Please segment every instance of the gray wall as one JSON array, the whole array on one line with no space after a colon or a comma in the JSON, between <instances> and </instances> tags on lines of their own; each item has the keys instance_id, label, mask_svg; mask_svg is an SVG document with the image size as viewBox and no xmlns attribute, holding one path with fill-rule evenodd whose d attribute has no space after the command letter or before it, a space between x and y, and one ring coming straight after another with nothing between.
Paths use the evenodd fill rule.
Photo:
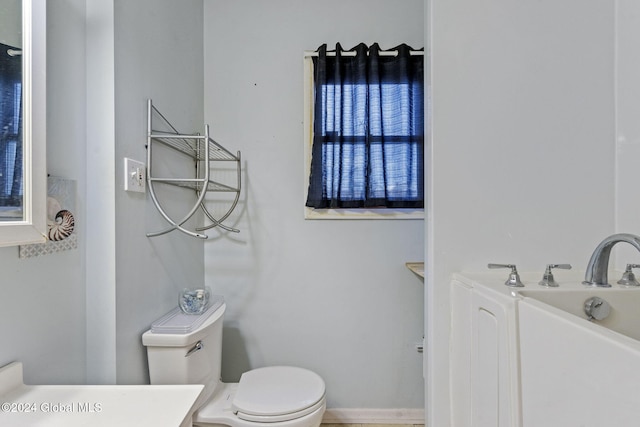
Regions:
<instances>
[{"instance_id":1,"label":"gray wall","mask_svg":"<svg viewBox=\"0 0 640 427\"><path fill-rule=\"evenodd\" d=\"M84 237L86 230L86 218L83 189L86 179L84 167L85 117L85 89L84 44L85 35L84 0L57 0L48 2L47 27L48 46L47 127L47 161L49 174L76 180L78 184L76 225L79 238L79 249L34 258L18 259L18 247L0 248L1 293L0 304L0 334L2 341L0 348L0 366L12 361L23 361L25 369L25 382L30 383L85 383L85 322Z\"/></svg>"},{"instance_id":2,"label":"gray wall","mask_svg":"<svg viewBox=\"0 0 640 427\"><path fill-rule=\"evenodd\" d=\"M146 99L151 97L165 105L165 112L190 131L201 128L203 121L203 100L202 0L176 3L171 1L119 2L107 0L54 0L48 2L48 75L47 160L49 174L77 180L78 189L76 225L79 237L79 249L30 259L18 259L18 248L1 248L0 268L3 273L0 322L3 344L0 348L0 365L17 359L25 363L25 380L31 383L143 383L148 381L145 352L139 337L152 321L176 305L178 291L184 286L200 286L204 280L202 243L176 234L149 240L144 234L159 227L161 220L144 195L133 195L122 191L122 158L126 156L145 161ZM171 201L167 205L182 207L182 200Z\"/></svg>"},{"instance_id":3,"label":"gray wall","mask_svg":"<svg viewBox=\"0 0 640 427\"><path fill-rule=\"evenodd\" d=\"M327 28L308 15L325 13L310 4L290 2L211 2L203 15L202 2L83 0L49 0L48 172L78 180L80 249L30 260L18 260L16 248L2 248L0 254L4 288L0 316L4 341L0 351L0 364L15 360L25 361L27 381L34 383L134 383L147 381L146 360L139 338L150 322L174 306L180 288L206 283L225 295L230 305L225 356L225 379L236 379L243 369L267 364L286 363L311 367L326 377L332 407L421 407L422 398L421 357L413 347L422 337L422 282L406 269L403 262L422 259L423 226L421 221L303 221L304 180L302 166L302 51L324 43L380 42L386 48L404 41L422 47L421 1L407 1L402 9L389 2L376 2L371 23L360 23L352 7L342 8L342 26ZM210 122L217 138L231 149L242 149L246 162L245 195L237 222L243 233L233 239L218 236L207 242L206 275L203 267L203 243L176 233L150 240L143 235L164 223L145 196L122 192L122 157L145 160L145 101L150 96L181 130L201 132L203 123ZM263 56L273 45L288 67L284 75L256 90L254 75L229 76L232 70L214 65L216 54L233 53L234 61L244 61L254 55L268 75L281 66ZM256 41L262 34L252 29L263 15L278 23L257 50L241 44L243 31ZM245 111L265 130L248 131L247 126L226 126L231 117ZM239 29L231 50L217 52L234 28L250 16L247 26ZM259 101L271 93L280 113L265 115L273 106ZM318 239L318 246L303 253L299 250L308 239ZM238 85L238 91L221 97L221 85ZM318 259L331 266L332 278L327 280ZM316 27L303 39L297 38L311 23ZM29 299L29 312L14 302ZM181 209L184 201L175 199L170 209ZM209 21L203 37L203 16ZM338 234L338 241L328 240L329 234ZM202 106L210 111L205 121ZM205 85L203 71L210 74Z\"/></svg>"},{"instance_id":4,"label":"gray wall","mask_svg":"<svg viewBox=\"0 0 640 427\"><path fill-rule=\"evenodd\" d=\"M640 52L637 48L637 42L640 38L640 4L632 0L618 0L616 14L616 54L615 58L616 74L616 231L640 233L640 200L635 195L638 181L637 170L637 160L640 156L640 123L638 119L640 112ZM623 269L628 262L638 262L638 256L634 249L627 245L628 248L619 248L620 253L616 260L618 269Z\"/></svg>"},{"instance_id":5,"label":"gray wall","mask_svg":"<svg viewBox=\"0 0 640 427\"><path fill-rule=\"evenodd\" d=\"M312 368L326 380L329 408L423 408L422 356L414 348L423 336L423 282L406 269L404 262L423 260L424 224L422 220L304 220L303 209L307 182L304 169L303 138L303 52L327 43L332 49L338 41L347 49L361 42L379 42L384 49L406 42L416 48L424 47L423 0L302 1L298 0L206 0L205 5L205 116L215 138L232 150L241 150L246 173L241 205L231 217L241 234L212 233L212 240L205 245L206 284L225 297L228 305L223 360L223 380L237 380L243 370L267 365L288 364Z\"/></svg>"},{"instance_id":6,"label":"gray wall","mask_svg":"<svg viewBox=\"0 0 640 427\"><path fill-rule=\"evenodd\" d=\"M202 286L204 279L203 254L203 242L178 232L148 239L144 233L164 228L167 224L150 202L148 194L123 192L122 158L127 157L146 162L146 100L150 98L179 130L186 132L203 132L203 81L202 0L175 1L169 0L134 1L115 1L115 144L116 186L115 209L117 213L116 230L116 351L117 382L121 384L148 382L145 348L141 344L141 335L153 321L177 305L178 292L184 287ZM159 190L158 195L168 211L181 218L195 202L194 193L188 190L166 193ZM188 162L188 170L182 169L184 159L172 153L155 160L166 164L166 171L193 173L193 163Z\"/></svg>"},{"instance_id":7,"label":"gray wall","mask_svg":"<svg viewBox=\"0 0 640 427\"><path fill-rule=\"evenodd\" d=\"M499 0L481 3L459 0L431 0L424 12L433 58L432 86L434 102L430 187L430 220L424 232L419 222L335 222L303 221L301 52L323 43L379 41L386 46L402 41L422 45L420 3L367 2L374 25L353 17L352 2L339 2L341 25L329 25L314 17L324 12L309 3L276 0L269 2L207 1L204 64L193 51L179 53L198 63L196 68L172 66L169 75L155 81L148 69L159 40L171 45L175 32L167 40L154 37L134 42L134 28L153 31L155 19L170 25L171 4L115 2L111 0L49 0L48 5L48 172L78 180L80 249L21 261L15 248L1 248L0 364L19 359L25 363L27 383L84 383L96 339L115 355L103 379L115 381L116 354L121 382L145 381L144 353L137 339L148 323L171 306L183 281L200 281L197 262L177 261L175 266L162 266L173 258L171 245L183 248L190 243L142 239L142 233L160 224L149 204L132 195L119 192L122 155L143 159L144 100L149 95L170 111L174 95L187 111L191 104L171 87L185 71L197 81L184 92L189 93L201 84L198 70L205 69L205 121L213 125L214 135L231 148L243 150L247 168L246 198L236 223L244 231L238 236L221 236L206 244L206 282L229 301L225 376L234 379L243 368L282 362L312 367L326 378L333 407L419 405L419 359L412 351L420 315L421 286L403 266L404 261L419 259L424 236L428 241L427 325L438 325L429 331L430 425L448 425L447 377L448 277L451 271L482 269L488 261L517 262L526 270L539 270L546 262L571 262L582 269L594 244L611 231L636 231L636 205L629 195L636 178L632 173L637 145L634 118L637 114L635 72L638 62L633 49L638 11L632 1L619 2L618 57L613 52L613 6L596 1L516 3ZM94 162L95 122L111 123L111 170L100 182L112 184L110 196L94 190L95 170L83 166ZM91 13L106 3L111 22L111 68L98 70L90 59L106 51L87 52L105 22ZM270 79L249 73L236 75L216 56L226 54L238 61L253 61ZM101 266L108 266L112 300L95 299L95 278L105 275ZM105 106L91 95L97 86L111 86L111 117L95 113ZM107 207L115 220L107 230L90 231L87 223ZM93 334L101 307L112 322L107 328L114 338ZM198 106L188 113L169 112L187 127L200 124ZM111 258L95 258L87 246L103 244L100 238L114 241L101 250ZM618 120L614 127L614 61L618 66ZM129 10L155 16L143 22L130 21ZM511 176L504 165L511 160L525 171ZM318 257L334 267L331 277L324 276ZM399 391L399 400L382 401L388 390ZM320 251L307 247L309 237L321 241ZM129 39L113 36L115 15L118 27ZM140 264L119 257L143 254ZM196 21L192 42L197 46L200 20ZM407 6L410 24L399 21ZM276 107L260 101L280 97ZM186 13L195 13L201 5L191 3ZM267 53L283 58L284 62L271 62ZM122 126L115 144L115 122ZM368 243L350 244L353 236Z\"/></svg>"},{"instance_id":8,"label":"gray wall","mask_svg":"<svg viewBox=\"0 0 640 427\"><path fill-rule=\"evenodd\" d=\"M448 367L449 299L449 275L456 271L484 271L488 262L516 263L521 271L543 272L547 263L571 263L575 269L584 270L593 249L602 239L616 230L615 181L614 35L615 31L614 4L595 0L516 2L505 0L482 2L467 0L431 0L426 14L432 52L431 84L433 101L430 153L430 221L427 231L428 274L426 291L428 343L428 425L450 426Z\"/></svg>"},{"instance_id":9,"label":"gray wall","mask_svg":"<svg viewBox=\"0 0 640 427\"><path fill-rule=\"evenodd\" d=\"M88 92L87 145L88 188L87 193L91 224L87 254L87 349L88 381L96 383L148 383L145 347L141 345L141 335L153 321L176 306L178 292L185 286L201 286L203 281L203 243L175 233L152 239L146 238L146 232L158 230L164 223L146 194L123 192L123 161L126 156L146 163L146 107L148 97L164 107L163 111L177 126L191 131L203 121L202 92L203 83L202 0L184 1L151 1L87 0ZM166 209L179 211L194 199L193 194L186 192L164 201Z\"/></svg>"},{"instance_id":10,"label":"gray wall","mask_svg":"<svg viewBox=\"0 0 640 427\"><path fill-rule=\"evenodd\" d=\"M0 5L0 43L20 48L22 45L22 17L21 8L22 2L19 0L4 0Z\"/></svg>"}]
</instances>

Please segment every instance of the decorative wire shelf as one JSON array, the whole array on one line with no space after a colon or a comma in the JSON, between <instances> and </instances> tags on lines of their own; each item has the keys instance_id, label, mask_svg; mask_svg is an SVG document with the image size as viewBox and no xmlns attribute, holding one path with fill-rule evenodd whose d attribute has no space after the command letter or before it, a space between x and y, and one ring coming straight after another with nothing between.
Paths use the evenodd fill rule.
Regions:
<instances>
[{"instance_id":1,"label":"decorative wire shelf","mask_svg":"<svg viewBox=\"0 0 640 427\"><path fill-rule=\"evenodd\" d=\"M239 232L239 230L223 224L237 205L241 189L241 154L239 150L235 155L209 137L209 126L205 125L205 135L195 134L181 134L162 114L153 104L152 100L148 100L147 141L147 182L150 195L154 204L162 216L170 225L166 228L159 231L147 233L147 237L154 237L178 230L192 236L204 239L209 237L201 232L216 227L232 232ZM193 177L184 178L164 177L154 176L154 156L152 152L156 144L168 147L195 160L195 173ZM168 215L156 193L156 184L177 186L195 191L197 197L195 202L183 218L176 220ZM234 193L233 199L228 210L221 216L215 217L209 212L204 203L207 192L225 192ZM234 162L236 171L236 185L228 185L211 179L211 162ZM200 208L210 223L191 231L182 226L196 213ZM169 131L156 130L154 126L165 128Z\"/></svg>"}]
</instances>

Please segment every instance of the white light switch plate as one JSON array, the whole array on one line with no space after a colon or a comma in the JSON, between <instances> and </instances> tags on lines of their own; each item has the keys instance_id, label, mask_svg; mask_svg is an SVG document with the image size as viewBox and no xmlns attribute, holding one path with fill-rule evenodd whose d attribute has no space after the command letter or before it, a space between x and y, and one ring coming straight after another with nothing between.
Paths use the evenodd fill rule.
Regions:
<instances>
[{"instance_id":1,"label":"white light switch plate","mask_svg":"<svg viewBox=\"0 0 640 427\"><path fill-rule=\"evenodd\" d=\"M132 192L145 192L146 170L144 163L127 158L124 158L124 190Z\"/></svg>"}]
</instances>

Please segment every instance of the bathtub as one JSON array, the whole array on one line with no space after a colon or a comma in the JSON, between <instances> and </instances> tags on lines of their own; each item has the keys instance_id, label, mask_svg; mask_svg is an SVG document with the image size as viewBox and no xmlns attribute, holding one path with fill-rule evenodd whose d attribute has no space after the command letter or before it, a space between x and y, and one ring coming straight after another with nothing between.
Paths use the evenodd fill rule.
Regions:
<instances>
[{"instance_id":1,"label":"bathtub","mask_svg":"<svg viewBox=\"0 0 640 427\"><path fill-rule=\"evenodd\" d=\"M582 288L566 290L557 289L521 291L518 303L518 327L522 423L523 427L579 427L598 427L602 426L623 427L638 427L640 423L640 289L627 289L616 287L605 289ZM593 296L599 296L611 305L611 314L601 321L589 321L584 312L584 301Z\"/></svg>"},{"instance_id":2,"label":"bathtub","mask_svg":"<svg viewBox=\"0 0 640 427\"><path fill-rule=\"evenodd\" d=\"M520 274L525 288L509 288L504 285L505 274L483 273L454 274L451 284L451 327L450 344L452 425L459 427L640 427L640 289L625 288L615 285L611 288L592 288L581 285L582 273L573 271L557 273L560 288L543 288L538 285L541 273ZM601 321L589 321L584 311L585 300L597 295L611 305L611 314Z\"/></svg>"}]
</instances>

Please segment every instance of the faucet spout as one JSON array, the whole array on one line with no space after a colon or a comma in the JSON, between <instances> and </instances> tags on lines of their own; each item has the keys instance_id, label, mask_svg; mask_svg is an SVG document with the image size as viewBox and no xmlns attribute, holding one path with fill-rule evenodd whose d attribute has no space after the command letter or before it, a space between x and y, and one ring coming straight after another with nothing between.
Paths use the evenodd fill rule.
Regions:
<instances>
[{"instance_id":1,"label":"faucet spout","mask_svg":"<svg viewBox=\"0 0 640 427\"><path fill-rule=\"evenodd\" d=\"M586 270L584 284L589 286L606 287L612 287L608 282L608 273L610 254L614 245L620 242L625 242L631 244L640 252L640 236L626 233L621 233L612 235L604 239L595 249L590 259Z\"/></svg>"}]
</instances>

